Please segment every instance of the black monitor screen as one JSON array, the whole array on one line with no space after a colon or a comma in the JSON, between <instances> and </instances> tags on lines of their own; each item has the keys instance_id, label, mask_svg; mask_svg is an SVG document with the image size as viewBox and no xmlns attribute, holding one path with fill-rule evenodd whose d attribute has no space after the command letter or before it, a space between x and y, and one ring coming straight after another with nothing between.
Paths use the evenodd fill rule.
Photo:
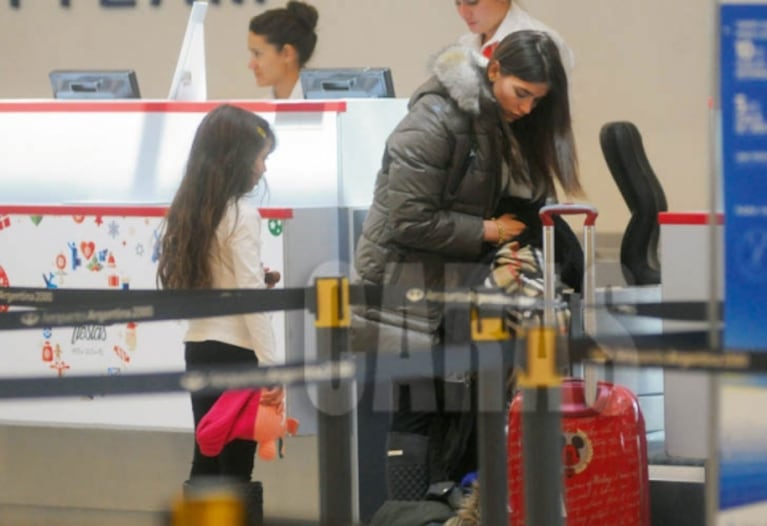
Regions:
<instances>
[{"instance_id":1,"label":"black monitor screen","mask_svg":"<svg viewBox=\"0 0 767 526\"><path fill-rule=\"evenodd\" d=\"M305 69L300 72L301 85L306 99L368 98L394 97L394 90L390 68L374 68L339 68Z\"/></svg>"},{"instance_id":2,"label":"black monitor screen","mask_svg":"<svg viewBox=\"0 0 767 526\"><path fill-rule=\"evenodd\" d=\"M55 98L60 99L135 99L140 98L140 94L136 75L133 70L114 70L110 71L82 70L58 70L49 72L49 77Z\"/></svg>"}]
</instances>

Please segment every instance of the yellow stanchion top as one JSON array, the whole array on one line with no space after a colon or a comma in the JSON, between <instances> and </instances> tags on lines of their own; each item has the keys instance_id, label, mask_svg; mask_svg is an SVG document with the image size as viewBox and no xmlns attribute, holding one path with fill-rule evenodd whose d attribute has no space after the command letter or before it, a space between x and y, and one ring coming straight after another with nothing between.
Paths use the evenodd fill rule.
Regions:
<instances>
[{"instance_id":1,"label":"yellow stanchion top","mask_svg":"<svg viewBox=\"0 0 767 526\"><path fill-rule=\"evenodd\" d=\"M221 489L215 490L210 489L198 494L177 499L172 508L171 526L243 526L245 522L245 515L244 504L240 495L235 492Z\"/></svg>"},{"instance_id":2,"label":"yellow stanchion top","mask_svg":"<svg viewBox=\"0 0 767 526\"><path fill-rule=\"evenodd\" d=\"M317 278L315 282L316 292L316 315L315 326L318 328L333 328L350 327L351 323L350 308L349 283L348 278Z\"/></svg>"},{"instance_id":3,"label":"yellow stanchion top","mask_svg":"<svg viewBox=\"0 0 767 526\"><path fill-rule=\"evenodd\" d=\"M511 337L505 325L504 318L500 316L486 317L480 317L474 308L471 313L471 336L473 341L498 341L507 340Z\"/></svg>"},{"instance_id":4,"label":"yellow stanchion top","mask_svg":"<svg viewBox=\"0 0 767 526\"><path fill-rule=\"evenodd\" d=\"M527 330L527 337L526 360L525 366L517 369L517 382L520 387L527 388L557 387L561 385L562 377L558 370L557 363L556 343L557 339L557 330L552 327L535 327Z\"/></svg>"}]
</instances>

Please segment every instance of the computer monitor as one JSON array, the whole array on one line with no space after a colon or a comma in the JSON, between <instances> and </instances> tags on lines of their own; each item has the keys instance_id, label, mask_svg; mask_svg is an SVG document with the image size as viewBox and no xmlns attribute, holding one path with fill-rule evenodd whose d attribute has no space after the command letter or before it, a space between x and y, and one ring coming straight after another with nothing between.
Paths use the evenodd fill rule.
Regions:
<instances>
[{"instance_id":1,"label":"computer monitor","mask_svg":"<svg viewBox=\"0 0 767 526\"><path fill-rule=\"evenodd\" d=\"M391 98L395 96L390 68L363 67L361 68L329 68L303 69L300 73L300 79L305 99L369 98Z\"/></svg>"},{"instance_id":2,"label":"computer monitor","mask_svg":"<svg viewBox=\"0 0 767 526\"><path fill-rule=\"evenodd\" d=\"M49 73L49 77L55 99L135 99L140 98L140 93L136 75L133 70L54 70Z\"/></svg>"}]
</instances>

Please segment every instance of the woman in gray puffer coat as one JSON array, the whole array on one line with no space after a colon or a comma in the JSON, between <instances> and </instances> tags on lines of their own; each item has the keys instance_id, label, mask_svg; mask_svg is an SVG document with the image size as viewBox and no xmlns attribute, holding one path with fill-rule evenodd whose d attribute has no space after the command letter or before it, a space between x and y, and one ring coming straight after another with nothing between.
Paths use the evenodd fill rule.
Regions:
<instances>
[{"instance_id":1,"label":"woman in gray puffer coat","mask_svg":"<svg viewBox=\"0 0 767 526\"><path fill-rule=\"evenodd\" d=\"M541 204L556 196L556 183L570 196L581 193L571 124L567 79L556 45L543 31L520 31L507 36L499 45L489 62L476 52L460 46L448 48L433 63L433 76L415 92L409 103L409 112L388 138L372 201L354 257L356 270L364 281L375 284L424 287L432 291L466 285L467 265L476 264L496 247L523 233L526 225L513 213L498 214L499 204L506 198ZM399 389L399 407L392 424L389 445L401 458L422 459L421 474L413 474L413 466L408 464L405 478L424 477L424 484L455 477L473 464L451 459L442 471L434 466L434 453L426 451L434 446L433 415L445 411L416 411L407 389ZM368 308L363 316L385 326L420 328L434 342L439 342L444 334L442 305L431 304L418 307ZM377 347L396 347L396 337L385 344L380 333ZM406 500L409 496L392 490L388 498ZM420 484L411 498L422 498L426 488ZM442 425L441 439L451 440Z\"/></svg>"}]
</instances>

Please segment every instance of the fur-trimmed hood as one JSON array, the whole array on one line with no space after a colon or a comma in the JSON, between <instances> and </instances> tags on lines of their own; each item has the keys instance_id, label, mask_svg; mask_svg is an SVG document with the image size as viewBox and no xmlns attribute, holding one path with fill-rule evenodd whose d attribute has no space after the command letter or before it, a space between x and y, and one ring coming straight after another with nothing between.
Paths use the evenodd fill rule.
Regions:
<instances>
[{"instance_id":1,"label":"fur-trimmed hood","mask_svg":"<svg viewBox=\"0 0 767 526\"><path fill-rule=\"evenodd\" d=\"M480 115L480 109L486 102L494 100L486 77L487 59L477 51L461 45L451 45L438 53L431 59L430 68L434 75L437 82L461 110L475 116ZM428 82L416 93L416 98L420 95L434 91L434 82Z\"/></svg>"}]
</instances>

